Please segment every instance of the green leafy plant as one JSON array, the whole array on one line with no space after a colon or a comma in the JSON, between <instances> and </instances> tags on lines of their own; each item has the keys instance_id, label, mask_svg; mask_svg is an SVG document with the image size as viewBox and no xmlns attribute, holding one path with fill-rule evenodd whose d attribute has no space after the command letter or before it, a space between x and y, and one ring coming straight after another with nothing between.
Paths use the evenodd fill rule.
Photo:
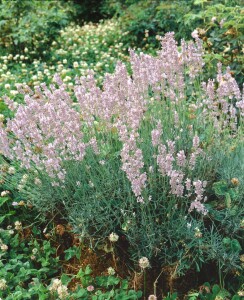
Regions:
<instances>
[{"instance_id":1,"label":"green leafy plant","mask_svg":"<svg viewBox=\"0 0 244 300\"><path fill-rule=\"evenodd\" d=\"M242 68L243 62L243 54L242 56L243 48L243 26L244 16L241 1L225 1L225 3L221 3L214 1L202 1L196 2L193 3L197 6L203 5L203 9L195 12L191 11L184 16L183 20L185 28L196 28L196 32L204 42L205 48L207 51L205 56L205 60L210 74L213 75L216 64L220 61L226 66L230 66L234 75L235 75L239 84L242 85L243 72Z\"/></svg>"},{"instance_id":2,"label":"green leafy plant","mask_svg":"<svg viewBox=\"0 0 244 300\"><path fill-rule=\"evenodd\" d=\"M127 300L140 299L142 295L141 291L136 291L129 288L127 280L121 280L119 277L111 275L97 276L94 279L92 276L92 271L90 267L86 266L84 270L80 269L78 274L71 277L64 275L59 282L59 280L54 279L49 287L52 297L59 296L61 299L60 286L66 291L65 299L81 299L104 300L109 299L120 300ZM69 292L63 288L74 278L78 279L81 283L77 283L75 291Z\"/></svg>"},{"instance_id":3,"label":"green leafy plant","mask_svg":"<svg viewBox=\"0 0 244 300\"><path fill-rule=\"evenodd\" d=\"M212 286L207 282L201 286L201 287L199 292L194 292L190 293L187 295L187 299L191 300L195 300L199 299L204 300L211 300L218 299L222 300L223 299L241 300L241 296L237 295L239 294L237 293L234 295L225 289L221 288L220 286L216 284Z\"/></svg>"},{"instance_id":4,"label":"green leafy plant","mask_svg":"<svg viewBox=\"0 0 244 300\"><path fill-rule=\"evenodd\" d=\"M70 20L72 11L72 7L70 4L63 1L39 1L19 0L9 1L3 0L0 4L0 44L16 53L23 53L29 51L35 56L40 56L44 50L46 50L51 43L56 37L60 29L68 24Z\"/></svg>"},{"instance_id":5,"label":"green leafy plant","mask_svg":"<svg viewBox=\"0 0 244 300\"><path fill-rule=\"evenodd\" d=\"M46 299L47 291L44 287L45 283L49 281L52 276L57 273L59 268L58 261L58 257L55 256L56 250L51 245L49 241L39 241L34 238L25 239L21 222L17 221L13 226L8 225L8 229L2 229L0 233L1 244L0 257L0 280L2 284L2 288L0 290L0 296L6 299L34 299L40 296L40 299Z\"/></svg>"}]
</instances>

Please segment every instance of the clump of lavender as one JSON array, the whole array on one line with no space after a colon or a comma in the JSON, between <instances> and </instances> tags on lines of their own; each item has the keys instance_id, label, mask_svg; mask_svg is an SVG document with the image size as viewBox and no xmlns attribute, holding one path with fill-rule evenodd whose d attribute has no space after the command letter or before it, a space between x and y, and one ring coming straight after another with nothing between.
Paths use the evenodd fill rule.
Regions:
<instances>
[{"instance_id":1,"label":"clump of lavender","mask_svg":"<svg viewBox=\"0 0 244 300\"><path fill-rule=\"evenodd\" d=\"M56 189L59 185L63 192L58 193L60 204L68 209L80 205L83 216L74 217L77 228L84 228L84 224L91 222L92 226L91 232L101 232L102 225L109 219L108 232L116 231L114 220L118 220L116 224L129 224L127 235L131 234L132 225L141 222L138 226L146 226L144 239L151 241L154 234L151 221L162 224L161 212L169 219L176 206L182 210L182 214L193 215L193 210L206 216L208 211L205 205L208 201L206 188L212 171L211 162L211 153L226 141L238 140L243 130L243 97L229 69L224 74L219 64L216 79L210 79L206 82L200 81L204 66L202 45L197 35L194 42L182 41L180 49L172 32L167 34L161 39L162 48L155 57L130 50L131 75L123 63L118 63L114 74L106 74L102 88L98 87L92 71L85 77L77 78L74 90L75 103L66 91L66 86L57 75L55 79L56 84L48 87L44 84L32 91L26 87L19 87L20 92L24 93L24 104L17 104L5 97L5 102L15 114L12 119L0 121L0 151L8 159L20 161L22 168L31 171L35 170L44 177L34 186L39 196L47 187L47 180ZM130 240L133 245L138 245L138 238L135 232ZM106 219L99 219L94 208L99 209ZM151 246L151 253L158 251L156 246ZM111 177L118 173L120 178ZM89 207L90 198L94 201ZM152 243L159 243L155 238ZM160 211L156 221L157 210ZM76 170L72 174L69 169Z\"/></svg>"}]
</instances>

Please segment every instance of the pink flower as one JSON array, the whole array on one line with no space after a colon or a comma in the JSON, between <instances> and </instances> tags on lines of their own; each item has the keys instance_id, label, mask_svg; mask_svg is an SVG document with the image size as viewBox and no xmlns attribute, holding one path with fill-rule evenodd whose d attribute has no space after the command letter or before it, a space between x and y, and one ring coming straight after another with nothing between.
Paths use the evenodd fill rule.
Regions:
<instances>
[{"instance_id":1,"label":"pink flower","mask_svg":"<svg viewBox=\"0 0 244 300\"><path fill-rule=\"evenodd\" d=\"M198 32L196 28L191 34L191 36L195 39L199 37L198 34Z\"/></svg>"},{"instance_id":2,"label":"pink flower","mask_svg":"<svg viewBox=\"0 0 244 300\"><path fill-rule=\"evenodd\" d=\"M95 286L91 285L87 287L87 291L91 292L94 291L94 287Z\"/></svg>"}]
</instances>

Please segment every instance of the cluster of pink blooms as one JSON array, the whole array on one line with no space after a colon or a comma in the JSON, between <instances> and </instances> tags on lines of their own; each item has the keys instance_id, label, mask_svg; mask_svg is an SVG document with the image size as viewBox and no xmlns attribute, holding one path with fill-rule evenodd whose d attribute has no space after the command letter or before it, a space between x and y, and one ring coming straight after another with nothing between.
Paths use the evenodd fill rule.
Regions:
<instances>
[{"instance_id":1,"label":"cluster of pink blooms","mask_svg":"<svg viewBox=\"0 0 244 300\"><path fill-rule=\"evenodd\" d=\"M203 92L201 102L197 105L204 105L203 114L202 116L209 122L213 122L214 125L218 133L224 128L229 127L233 130L237 130L237 118L238 114L237 109L240 113L240 116L244 116L244 99L242 95L235 79L231 75L229 67L224 75L222 72L222 66L220 62L218 65L218 72L216 80L217 81L210 79L207 83L205 82L202 83ZM216 88L216 82L218 87Z\"/></svg>"},{"instance_id":2,"label":"cluster of pink blooms","mask_svg":"<svg viewBox=\"0 0 244 300\"><path fill-rule=\"evenodd\" d=\"M119 131L119 137L123 144L122 151L121 149L122 170L126 172L127 176L131 183L132 190L138 199L142 199L138 197L141 196L142 191L146 184L147 178L146 173L141 171L144 166L143 155L141 150L137 147L136 143L138 135L137 133L133 131L129 132L126 126L118 123L117 124Z\"/></svg>"},{"instance_id":3,"label":"cluster of pink blooms","mask_svg":"<svg viewBox=\"0 0 244 300\"><path fill-rule=\"evenodd\" d=\"M196 41L187 43L182 41L180 51L172 33L167 33L161 40L162 48L156 57L142 53L138 54L131 50L130 57L132 75L128 74L126 67L123 63L118 63L115 72L105 76L103 87L98 87L92 71L86 77L76 78L76 84L74 88L74 95L77 101L75 105L66 90L66 86L58 76L54 77L57 85L48 87L44 84L32 91L26 87L19 87L21 92L25 94L25 103L18 105L7 97L5 101L11 110L15 111L15 116L5 124L0 121L0 152L5 156L11 159L18 159L27 170L33 166L44 171L55 180L65 181L65 170L62 162L69 160L74 162L84 160L88 146L93 149L95 154L99 154L99 141L95 140L94 123L97 119L106 129L116 128L122 145L121 156L122 168L131 184L132 190L138 199L142 199L142 193L147 184L147 178L142 151L140 147L141 142L140 135L141 124L150 105L149 90L153 95L153 99L161 106L162 110L168 109L173 117L175 126L178 130L181 126L181 115L182 103L186 98L186 87L201 73L204 64L202 56L203 50L200 40L196 36ZM176 150L176 141L169 140L162 143L163 128L159 119L155 129L151 130L152 144L157 151L157 165L161 174L168 177L172 194L181 197L195 193L196 198L190 208L205 213L203 193L205 184L201 181L187 178L187 169L194 170L197 158L201 153L199 137L192 132L192 149L188 152L187 149ZM212 121L218 129L232 124L230 128L235 129L237 125L237 112L244 114L244 103L236 82L227 70L227 74L222 74L220 65L216 82L212 80L202 84L201 98L195 106L202 110L202 120L207 124Z\"/></svg>"},{"instance_id":4,"label":"cluster of pink blooms","mask_svg":"<svg viewBox=\"0 0 244 300\"><path fill-rule=\"evenodd\" d=\"M193 194L193 189L196 196L190 207L189 211L191 211L195 208L199 212L200 212L206 215L207 211L201 201L203 200L206 201L206 198L203 198L204 189L208 183L205 181L197 180L192 183L191 179L186 178L187 174L186 170L188 169L193 170L195 166L196 162L196 157L200 155L202 151L199 147L200 141L198 136L193 136L192 147L192 151L188 158L184 150L181 150L176 153L175 148L175 141L167 141L167 146L159 142L159 136L158 138L159 130L157 129L152 131L152 144L157 147L158 152L157 159L157 163L160 173L164 176L168 177L172 194L181 197L189 197ZM157 133L157 142L155 142L155 133Z\"/></svg>"}]
</instances>

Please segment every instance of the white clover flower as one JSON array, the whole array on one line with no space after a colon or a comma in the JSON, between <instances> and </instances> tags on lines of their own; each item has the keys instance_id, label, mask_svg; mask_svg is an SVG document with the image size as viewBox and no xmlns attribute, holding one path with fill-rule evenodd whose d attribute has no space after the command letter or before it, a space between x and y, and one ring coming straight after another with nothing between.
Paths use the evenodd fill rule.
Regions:
<instances>
[{"instance_id":1,"label":"white clover flower","mask_svg":"<svg viewBox=\"0 0 244 300\"><path fill-rule=\"evenodd\" d=\"M60 279L54 279L52 282L51 286L49 288L50 292L52 292L57 291L58 287L62 286L62 283Z\"/></svg>"},{"instance_id":2,"label":"white clover flower","mask_svg":"<svg viewBox=\"0 0 244 300\"><path fill-rule=\"evenodd\" d=\"M191 34L191 36L195 39L199 37L198 35L198 31L196 28Z\"/></svg>"},{"instance_id":3,"label":"white clover flower","mask_svg":"<svg viewBox=\"0 0 244 300\"><path fill-rule=\"evenodd\" d=\"M62 285L58 287L57 290L58 295L60 299L67 299L68 294L69 295L67 286Z\"/></svg>"},{"instance_id":4,"label":"white clover flower","mask_svg":"<svg viewBox=\"0 0 244 300\"><path fill-rule=\"evenodd\" d=\"M109 240L112 242L117 242L119 238L119 236L115 233L112 232L109 236Z\"/></svg>"},{"instance_id":5,"label":"white clover flower","mask_svg":"<svg viewBox=\"0 0 244 300\"><path fill-rule=\"evenodd\" d=\"M154 295L149 295L148 300L157 300L157 297Z\"/></svg>"},{"instance_id":6,"label":"white clover flower","mask_svg":"<svg viewBox=\"0 0 244 300\"><path fill-rule=\"evenodd\" d=\"M239 292L237 293L240 297L244 296L244 290L239 290L241 291L237 291Z\"/></svg>"},{"instance_id":7,"label":"white clover flower","mask_svg":"<svg viewBox=\"0 0 244 300\"><path fill-rule=\"evenodd\" d=\"M8 246L6 244L2 244L0 247L2 251L7 251L8 250Z\"/></svg>"},{"instance_id":8,"label":"white clover flower","mask_svg":"<svg viewBox=\"0 0 244 300\"><path fill-rule=\"evenodd\" d=\"M78 68L79 67L79 63L78 62L74 62L73 65L74 68Z\"/></svg>"},{"instance_id":9,"label":"white clover flower","mask_svg":"<svg viewBox=\"0 0 244 300\"><path fill-rule=\"evenodd\" d=\"M1 197L4 197L8 195L9 194L11 193L8 191L4 191L2 192L1 193Z\"/></svg>"},{"instance_id":10,"label":"white clover flower","mask_svg":"<svg viewBox=\"0 0 244 300\"><path fill-rule=\"evenodd\" d=\"M25 180L25 182L28 178L29 177L28 174L24 174L22 178L22 180Z\"/></svg>"},{"instance_id":11,"label":"white clover flower","mask_svg":"<svg viewBox=\"0 0 244 300\"><path fill-rule=\"evenodd\" d=\"M18 92L17 90L12 90L11 89L10 94L15 96L16 94L17 96Z\"/></svg>"},{"instance_id":12,"label":"white clover flower","mask_svg":"<svg viewBox=\"0 0 244 300\"><path fill-rule=\"evenodd\" d=\"M17 221L13 224L15 225L15 229L17 230L21 230L22 229L22 225L21 222Z\"/></svg>"},{"instance_id":13,"label":"white clover flower","mask_svg":"<svg viewBox=\"0 0 244 300\"><path fill-rule=\"evenodd\" d=\"M149 261L147 257L143 257L139 259L139 266L143 269L148 268L150 265Z\"/></svg>"},{"instance_id":14,"label":"white clover flower","mask_svg":"<svg viewBox=\"0 0 244 300\"><path fill-rule=\"evenodd\" d=\"M89 185L92 189L94 187L94 183L91 181L89 181Z\"/></svg>"},{"instance_id":15,"label":"white clover flower","mask_svg":"<svg viewBox=\"0 0 244 300\"><path fill-rule=\"evenodd\" d=\"M0 279L0 290L3 290L7 289L7 283L5 279Z\"/></svg>"},{"instance_id":16,"label":"white clover flower","mask_svg":"<svg viewBox=\"0 0 244 300\"><path fill-rule=\"evenodd\" d=\"M114 269L111 267L110 266L107 270L108 274L110 275L114 275L116 273Z\"/></svg>"},{"instance_id":17,"label":"white clover flower","mask_svg":"<svg viewBox=\"0 0 244 300\"><path fill-rule=\"evenodd\" d=\"M16 171L14 167L12 165L10 168L9 166L8 173L11 174L15 174Z\"/></svg>"},{"instance_id":18,"label":"white clover flower","mask_svg":"<svg viewBox=\"0 0 244 300\"><path fill-rule=\"evenodd\" d=\"M87 291L91 292L94 291L94 287L95 286L91 285L87 287Z\"/></svg>"}]
</instances>

